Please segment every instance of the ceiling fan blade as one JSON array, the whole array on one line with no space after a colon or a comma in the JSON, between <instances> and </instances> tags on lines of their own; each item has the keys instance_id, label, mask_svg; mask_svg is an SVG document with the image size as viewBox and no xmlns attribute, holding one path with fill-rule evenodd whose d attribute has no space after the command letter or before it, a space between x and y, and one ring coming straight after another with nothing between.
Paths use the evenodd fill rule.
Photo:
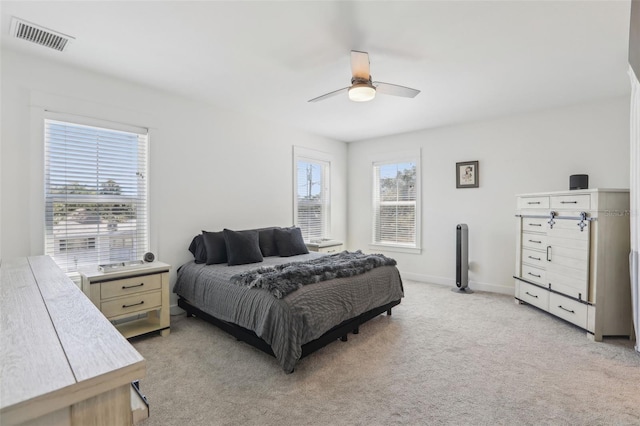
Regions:
<instances>
[{"instance_id":1,"label":"ceiling fan blade","mask_svg":"<svg viewBox=\"0 0 640 426\"><path fill-rule=\"evenodd\" d=\"M346 87L341 89L328 93L312 99L307 102L317 102L334 96L339 94L343 92L347 92L349 88L350 87Z\"/></svg>"},{"instance_id":2,"label":"ceiling fan blade","mask_svg":"<svg viewBox=\"0 0 640 426\"><path fill-rule=\"evenodd\" d=\"M351 62L352 76L359 79L370 80L370 67L369 56L367 52L356 51L352 50L351 53Z\"/></svg>"},{"instance_id":3,"label":"ceiling fan blade","mask_svg":"<svg viewBox=\"0 0 640 426\"><path fill-rule=\"evenodd\" d=\"M374 82L373 84L376 88L376 92L384 94L404 97L413 98L420 93L420 90L410 88L398 85L381 82Z\"/></svg>"}]
</instances>

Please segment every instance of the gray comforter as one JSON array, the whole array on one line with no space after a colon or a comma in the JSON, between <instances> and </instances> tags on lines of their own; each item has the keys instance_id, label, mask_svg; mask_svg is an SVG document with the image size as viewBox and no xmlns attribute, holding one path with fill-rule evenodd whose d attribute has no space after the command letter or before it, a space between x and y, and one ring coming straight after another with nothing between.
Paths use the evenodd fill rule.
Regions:
<instances>
[{"instance_id":1,"label":"gray comforter","mask_svg":"<svg viewBox=\"0 0 640 426\"><path fill-rule=\"evenodd\" d=\"M322 255L316 252L289 258L269 257L259 264L229 266L225 264L207 266L203 264L187 263L180 268L174 292L188 301L194 306L222 320L236 324L253 331L270 345L283 370L291 373L302 352L302 345L316 339L339 323L375 308L403 297L403 291L398 269L394 266L383 266L360 275L326 281L304 286L281 299L277 299L265 289L240 286L230 283L231 276L264 266L314 259Z\"/></svg>"}]
</instances>

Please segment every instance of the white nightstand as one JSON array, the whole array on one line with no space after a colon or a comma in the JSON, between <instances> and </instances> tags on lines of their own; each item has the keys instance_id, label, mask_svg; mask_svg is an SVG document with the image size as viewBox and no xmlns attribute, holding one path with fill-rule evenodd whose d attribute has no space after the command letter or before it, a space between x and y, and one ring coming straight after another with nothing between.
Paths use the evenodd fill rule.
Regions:
<instances>
[{"instance_id":1,"label":"white nightstand","mask_svg":"<svg viewBox=\"0 0 640 426\"><path fill-rule=\"evenodd\" d=\"M334 240L323 240L319 242L313 242L305 243L309 251L319 252L326 253L336 253L344 250L342 241Z\"/></svg>"},{"instance_id":2,"label":"white nightstand","mask_svg":"<svg viewBox=\"0 0 640 426\"><path fill-rule=\"evenodd\" d=\"M105 272L97 270L93 271L81 271L82 284L82 290L89 298L126 338L132 337L159 330L162 336L167 336L170 331L169 288L169 275L170 265L160 262L152 262L138 266Z\"/></svg>"}]
</instances>

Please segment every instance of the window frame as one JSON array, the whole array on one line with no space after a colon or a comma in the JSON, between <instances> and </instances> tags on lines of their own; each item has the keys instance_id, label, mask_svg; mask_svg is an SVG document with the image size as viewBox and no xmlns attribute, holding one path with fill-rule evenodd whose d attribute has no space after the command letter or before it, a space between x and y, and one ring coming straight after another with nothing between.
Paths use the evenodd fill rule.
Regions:
<instances>
[{"instance_id":1,"label":"window frame","mask_svg":"<svg viewBox=\"0 0 640 426\"><path fill-rule=\"evenodd\" d=\"M303 239L307 243L324 239L330 239L331 233L331 203L332 193L331 188L332 162L332 158L330 154L298 146L293 146L293 192L292 196L293 202L293 223L302 229ZM322 206L323 216L323 223L320 237L316 238L308 238L298 221L299 200L298 199L298 163L301 161L318 164L322 166L322 192L324 193Z\"/></svg>"},{"instance_id":2,"label":"window frame","mask_svg":"<svg viewBox=\"0 0 640 426\"><path fill-rule=\"evenodd\" d=\"M105 244L106 252L111 252L119 247L112 247L112 240L124 241L131 240L135 258L128 256L126 261L142 260L142 254L151 250L150 189L149 171L150 165L150 142L151 136L148 128L136 126L70 114L53 112L44 110L41 116L42 136L41 142L43 157L42 171L43 179L42 203L43 209L43 252L55 259L56 254L63 254L68 250L62 250L62 244L58 248L56 240L64 241L83 240L88 241L87 247L100 250L97 244ZM61 196L46 192L50 185L47 180L50 175L47 164L49 152L46 146L47 121L58 122L104 129L108 131L125 132L142 136L143 140L136 143L144 143L143 163L138 163L136 175L140 175L144 181L137 186L142 185L144 190L142 197L136 196L132 197L126 194L110 195L108 200L99 200L96 196L91 194L76 196L76 202L127 204L131 202L136 206L144 207L142 211L136 208L134 234L129 231L121 231L116 235L110 236L99 229L82 235L65 235L57 238L54 234L54 222L47 212L58 199L65 199L64 202L68 202L68 196ZM69 266L68 262L60 266L70 275L75 275L86 266L75 268ZM121 249L129 249L128 245L123 243ZM143 220L142 229L137 225ZM73 250L73 245L65 248ZM97 260L98 263L111 263ZM143 237L139 236L140 230ZM98 254L95 259L100 259Z\"/></svg>"},{"instance_id":3,"label":"window frame","mask_svg":"<svg viewBox=\"0 0 640 426\"><path fill-rule=\"evenodd\" d=\"M417 254L421 253L421 221L422 217L421 210L422 199L421 184L421 151L418 149L409 151L397 152L377 155L371 162L370 172L371 180L370 196L371 198L371 214L370 239L369 248L376 250L382 250ZM377 180L376 168L381 166L388 165L399 164L402 163L414 163L416 167L415 188L415 243L409 244L396 243L376 241L376 235L377 221L379 206L376 202L377 198L376 193L379 189L379 177Z\"/></svg>"}]
</instances>

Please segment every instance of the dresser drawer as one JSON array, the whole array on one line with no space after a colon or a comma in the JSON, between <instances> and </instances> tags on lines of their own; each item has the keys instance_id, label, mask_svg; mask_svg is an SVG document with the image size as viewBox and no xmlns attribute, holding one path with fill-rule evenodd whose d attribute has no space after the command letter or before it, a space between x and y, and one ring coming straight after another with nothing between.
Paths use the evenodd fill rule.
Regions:
<instances>
[{"instance_id":1,"label":"dresser drawer","mask_svg":"<svg viewBox=\"0 0 640 426\"><path fill-rule=\"evenodd\" d=\"M591 198L589 194L583 194L579 195L559 195L550 197L550 209L560 209L583 210L590 210L590 198Z\"/></svg>"},{"instance_id":2,"label":"dresser drawer","mask_svg":"<svg viewBox=\"0 0 640 426\"><path fill-rule=\"evenodd\" d=\"M522 237L522 244L523 248L531 248L541 250L546 250L547 244L547 236L543 234L536 234L523 232Z\"/></svg>"},{"instance_id":3,"label":"dresser drawer","mask_svg":"<svg viewBox=\"0 0 640 426\"><path fill-rule=\"evenodd\" d=\"M549 312L584 329L587 329L587 305L564 297L554 293L550 293L549 298Z\"/></svg>"},{"instance_id":4,"label":"dresser drawer","mask_svg":"<svg viewBox=\"0 0 640 426\"><path fill-rule=\"evenodd\" d=\"M136 294L111 300L101 303L101 310L107 318L115 317L120 315L132 313L140 311L142 312L158 308L161 306L162 298L161 291L154 291L152 292Z\"/></svg>"},{"instance_id":5,"label":"dresser drawer","mask_svg":"<svg viewBox=\"0 0 640 426\"><path fill-rule=\"evenodd\" d=\"M543 288L538 287L524 282L518 282L518 298L522 301L537 307L546 311L548 311L549 307L549 296L550 292Z\"/></svg>"},{"instance_id":6,"label":"dresser drawer","mask_svg":"<svg viewBox=\"0 0 640 426\"><path fill-rule=\"evenodd\" d=\"M546 286L546 280L545 282L546 277L545 270L527 265L522 264L521 278L534 282L541 285Z\"/></svg>"},{"instance_id":7,"label":"dresser drawer","mask_svg":"<svg viewBox=\"0 0 640 426\"><path fill-rule=\"evenodd\" d=\"M100 291L101 299L106 299L141 292L160 289L162 283L161 274L154 274L150 275L144 275L100 283Z\"/></svg>"},{"instance_id":8,"label":"dresser drawer","mask_svg":"<svg viewBox=\"0 0 640 426\"><path fill-rule=\"evenodd\" d=\"M548 223L547 223L549 219L545 218L532 218L522 217L522 227L523 231L532 232L536 232L545 233L548 227Z\"/></svg>"},{"instance_id":9,"label":"dresser drawer","mask_svg":"<svg viewBox=\"0 0 640 426\"><path fill-rule=\"evenodd\" d=\"M522 257L521 262L540 268L545 268L546 263L545 254L544 252L540 252L529 249L522 249Z\"/></svg>"},{"instance_id":10,"label":"dresser drawer","mask_svg":"<svg viewBox=\"0 0 640 426\"><path fill-rule=\"evenodd\" d=\"M548 196L535 196L531 197L517 197L517 207L519 210L526 209L549 209L550 204Z\"/></svg>"}]
</instances>

